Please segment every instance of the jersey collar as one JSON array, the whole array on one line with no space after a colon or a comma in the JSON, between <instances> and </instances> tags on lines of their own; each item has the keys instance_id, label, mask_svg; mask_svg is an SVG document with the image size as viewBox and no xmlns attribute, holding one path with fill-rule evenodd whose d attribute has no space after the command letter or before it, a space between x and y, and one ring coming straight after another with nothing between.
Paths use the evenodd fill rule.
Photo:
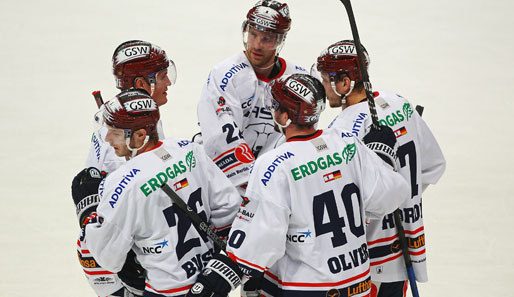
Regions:
<instances>
[{"instance_id":1,"label":"jersey collar","mask_svg":"<svg viewBox=\"0 0 514 297\"><path fill-rule=\"evenodd\" d=\"M301 135L290 137L290 138L286 140L286 142L301 141L305 141L313 139L319 137L323 132L323 130L317 130L315 133L307 135Z\"/></svg>"}]
</instances>

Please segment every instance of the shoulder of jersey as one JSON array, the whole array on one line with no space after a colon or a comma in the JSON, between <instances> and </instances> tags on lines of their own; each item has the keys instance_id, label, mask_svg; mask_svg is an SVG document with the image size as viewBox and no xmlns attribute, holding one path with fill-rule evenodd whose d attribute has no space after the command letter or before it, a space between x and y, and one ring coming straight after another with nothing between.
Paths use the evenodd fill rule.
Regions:
<instances>
[{"instance_id":1,"label":"shoulder of jersey","mask_svg":"<svg viewBox=\"0 0 514 297\"><path fill-rule=\"evenodd\" d=\"M285 62L286 66L285 74L301 73L305 74L309 74L307 70L293 62L282 58L283 61Z\"/></svg>"},{"instance_id":2,"label":"shoulder of jersey","mask_svg":"<svg viewBox=\"0 0 514 297\"><path fill-rule=\"evenodd\" d=\"M245 70L250 70L251 68L250 63L243 52L240 52L223 60L215 65L212 70L212 73L218 75L222 75L224 74L230 76L234 75ZM222 79L223 77L218 78Z\"/></svg>"}]
</instances>

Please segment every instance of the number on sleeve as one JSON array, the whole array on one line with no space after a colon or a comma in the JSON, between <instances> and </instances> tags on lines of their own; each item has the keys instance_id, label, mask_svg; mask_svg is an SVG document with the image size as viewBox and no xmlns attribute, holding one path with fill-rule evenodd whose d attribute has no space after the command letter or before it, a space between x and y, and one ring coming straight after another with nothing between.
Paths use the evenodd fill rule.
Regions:
<instances>
[{"instance_id":1,"label":"number on sleeve","mask_svg":"<svg viewBox=\"0 0 514 297\"><path fill-rule=\"evenodd\" d=\"M397 156L400 161L400 165L403 169L407 164L407 160L406 158L408 155L409 164L411 187L411 199L418 194L417 173L416 153L416 149L414 141L409 141L398 148L397 152Z\"/></svg>"},{"instance_id":2,"label":"number on sleeve","mask_svg":"<svg viewBox=\"0 0 514 297\"><path fill-rule=\"evenodd\" d=\"M226 138L227 144L229 144L239 139L241 139L243 138L242 133L238 128L237 124L234 122L232 123L228 123L222 126L222 129L223 133L227 133ZM238 131L236 134L236 130Z\"/></svg>"}]
</instances>

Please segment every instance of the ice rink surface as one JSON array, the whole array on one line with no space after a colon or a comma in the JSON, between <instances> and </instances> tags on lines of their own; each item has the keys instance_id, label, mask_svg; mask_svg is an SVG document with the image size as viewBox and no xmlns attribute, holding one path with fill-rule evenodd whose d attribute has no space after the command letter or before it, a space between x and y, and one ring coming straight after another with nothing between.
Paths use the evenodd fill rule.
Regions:
<instances>
[{"instance_id":1,"label":"ice rink surface","mask_svg":"<svg viewBox=\"0 0 514 297\"><path fill-rule=\"evenodd\" d=\"M1 211L0 224L0 296L95 296L85 280L75 252L78 226L70 191L72 177L83 167L93 126L92 117L96 107L90 92L101 89L105 100L117 94L111 72L111 56L117 44L130 39L143 39L161 46L176 63L178 71L177 85L168 90L168 103L161 110L166 135L190 139L199 129L196 124L196 104L210 68L219 61L243 49L240 31L241 21L255 0L195 1L152 0L146 1L91 0L87 1L48 0L44 1L2 1L0 13L1 37L0 57L1 127L7 132L1 145L0 164ZM514 201L513 123L514 112L511 86L514 82L513 2L508 0L486 1L353 0L353 4L361 39L371 55L370 78L375 89L394 90L416 104L425 106L424 118L439 141L447 160L447 170L439 184L425 191L423 208L426 227L429 283L419 285L420 296L514 296L509 285L514 278L514 233L510 227ZM343 4L336 0L288 0L293 23L281 55L308 68L324 47L338 40L352 38ZM322 115L320 127L325 127L340 110L329 109Z\"/></svg>"}]
</instances>

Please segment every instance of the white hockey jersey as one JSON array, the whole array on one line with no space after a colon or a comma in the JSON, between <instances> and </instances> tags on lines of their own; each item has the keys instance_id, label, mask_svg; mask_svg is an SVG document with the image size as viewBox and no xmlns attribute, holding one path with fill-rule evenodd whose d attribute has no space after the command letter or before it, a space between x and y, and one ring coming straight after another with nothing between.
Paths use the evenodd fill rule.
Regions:
<instances>
[{"instance_id":1,"label":"white hockey jersey","mask_svg":"<svg viewBox=\"0 0 514 297\"><path fill-rule=\"evenodd\" d=\"M293 138L257 159L250 176L246 197L232 226L227 250L232 259L240 265L245 273L265 272L261 293L265 296L367 296L371 288L368 252L365 233L365 222L367 217L378 218L394 209L409 196L409 188L405 179L396 173L358 139L353 137L341 137L341 132L333 129L316 132L312 137Z\"/></svg>"},{"instance_id":2,"label":"white hockey jersey","mask_svg":"<svg viewBox=\"0 0 514 297\"><path fill-rule=\"evenodd\" d=\"M394 131L399 146L397 154L401 167L398 172L408 181L411 188L411 197L400 208L406 237L409 243L409 251L417 281L422 282L427 282L425 239L422 210L422 192L430 184L435 184L442 175L445 169L445 160L437 142L427 125L406 99L392 92L384 91L374 92L376 108L380 124L388 126ZM378 282L390 282L408 280L405 265L399 244L397 232L392 212L380 220L374 220L368 225L367 234L371 265L372 279ZM362 139L370 127L372 122L369 113L368 103L365 101L345 108L334 120L329 127L335 127L350 130L352 135Z\"/></svg>"},{"instance_id":3,"label":"white hockey jersey","mask_svg":"<svg viewBox=\"0 0 514 297\"><path fill-rule=\"evenodd\" d=\"M211 71L202 92L198 105L197 112L204 146L207 153L232 182L236 187L247 182L250 168L256 157L284 142L284 138L275 130L270 107L271 99L268 94L269 82L284 75L296 73L306 73L306 70L279 57L282 67L281 72L271 79L257 76L243 51L215 65Z\"/></svg>"},{"instance_id":4,"label":"white hockey jersey","mask_svg":"<svg viewBox=\"0 0 514 297\"><path fill-rule=\"evenodd\" d=\"M120 280L116 274L108 271L101 267L90 255L86 244L78 240L77 251L80 262L86 277L90 285L98 296L108 296L120 290L123 286ZM85 168L94 167L100 170L109 173L114 171L126 162L125 157L118 157L108 142L104 142L107 131L106 127L101 127L97 133L93 133L91 139L90 148L86 161ZM165 139L161 120L159 120L157 126L157 131L160 139Z\"/></svg>"},{"instance_id":5,"label":"white hockey jersey","mask_svg":"<svg viewBox=\"0 0 514 297\"><path fill-rule=\"evenodd\" d=\"M120 271L124 263L127 252L131 249L136 253L138 260L146 270L146 290L151 292L168 296L184 295L196 280L197 275L212 256L213 247L210 241L196 230L188 216L183 213L159 187L166 182L183 200L207 222L218 228L226 228L230 226L241 202L241 198L231 183L204 152L202 146L192 143L175 139L166 139L161 145L130 160L108 176L99 187L100 203L97 209L100 223L87 224L85 231L85 240L91 254L102 267L109 271L116 272Z\"/></svg>"}]
</instances>

